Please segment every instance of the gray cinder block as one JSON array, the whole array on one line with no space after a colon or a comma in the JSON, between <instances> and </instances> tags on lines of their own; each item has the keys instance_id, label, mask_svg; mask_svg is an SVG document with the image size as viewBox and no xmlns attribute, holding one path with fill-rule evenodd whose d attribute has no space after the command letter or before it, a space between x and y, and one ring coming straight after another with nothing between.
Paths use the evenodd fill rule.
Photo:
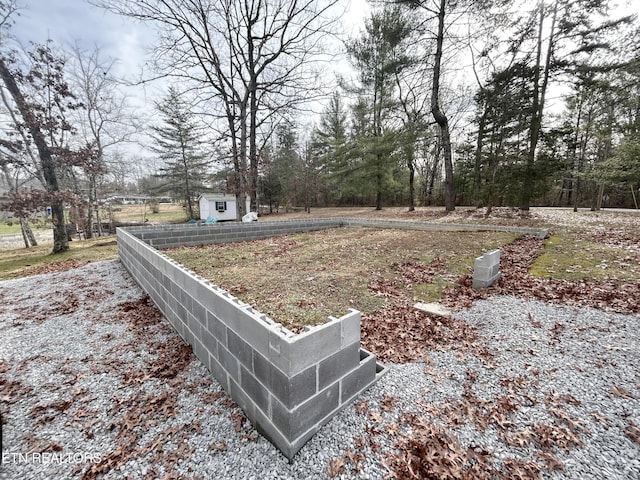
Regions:
<instances>
[{"instance_id":1,"label":"gray cinder block","mask_svg":"<svg viewBox=\"0 0 640 480\"><path fill-rule=\"evenodd\" d=\"M498 280L500 276L500 272L499 268L500 264L500 250L497 249L486 253L476 259L474 264L473 283L473 288L485 288L490 286Z\"/></svg>"}]
</instances>

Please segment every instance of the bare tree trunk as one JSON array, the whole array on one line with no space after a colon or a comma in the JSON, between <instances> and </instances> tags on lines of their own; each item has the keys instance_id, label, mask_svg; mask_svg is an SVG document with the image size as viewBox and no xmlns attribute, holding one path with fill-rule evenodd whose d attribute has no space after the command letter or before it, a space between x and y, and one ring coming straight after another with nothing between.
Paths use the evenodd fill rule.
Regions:
<instances>
[{"instance_id":1,"label":"bare tree trunk","mask_svg":"<svg viewBox=\"0 0 640 480\"><path fill-rule=\"evenodd\" d=\"M604 194L604 183L600 183L600 185L598 185L596 203L595 210L597 211L601 210L602 206L602 202ZM576 209L573 210L576 211Z\"/></svg>"},{"instance_id":2,"label":"bare tree trunk","mask_svg":"<svg viewBox=\"0 0 640 480\"><path fill-rule=\"evenodd\" d=\"M482 192L482 180L481 169L483 148L484 146L483 137L485 133L485 129L487 113L487 109L485 106L479 122L474 160L474 173L473 196L476 207L481 207L483 203Z\"/></svg>"},{"instance_id":3,"label":"bare tree trunk","mask_svg":"<svg viewBox=\"0 0 640 480\"><path fill-rule=\"evenodd\" d=\"M23 235L26 235L27 240L28 239L31 246L36 246L39 244L38 243L33 232L27 219L26 218L22 218L20 219L21 227L22 232L23 230Z\"/></svg>"},{"instance_id":4,"label":"bare tree trunk","mask_svg":"<svg viewBox=\"0 0 640 480\"><path fill-rule=\"evenodd\" d=\"M441 138L439 138L435 147L434 158L433 164L429 172L429 180L427 184L426 199L426 205L431 206L433 202L433 194L435 182L436 174L438 173L440 166L439 167L441 154L442 149Z\"/></svg>"},{"instance_id":5,"label":"bare tree trunk","mask_svg":"<svg viewBox=\"0 0 640 480\"><path fill-rule=\"evenodd\" d=\"M382 176L383 175L379 174L376 177L377 184L376 201L376 205L375 209L378 210L382 210Z\"/></svg>"},{"instance_id":6,"label":"bare tree trunk","mask_svg":"<svg viewBox=\"0 0 640 480\"><path fill-rule=\"evenodd\" d=\"M89 174L89 189L87 215L84 230L85 239L93 238L93 231L92 227L93 217L93 206L97 204L97 202L94 194L96 190L95 187L96 179L94 174Z\"/></svg>"},{"instance_id":7,"label":"bare tree trunk","mask_svg":"<svg viewBox=\"0 0 640 480\"><path fill-rule=\"evenodd\" d=\"M438 14L438 28L436 50L434 65L433 79L431 101L431 110L435 120L441 130L441 136L444 152L445 184L445 189L444 198L446 211L451 211L455 210L455 192L453 180L453 170L451 142L449 125L447 116L441 109L439 102L440 79L441 73L441 63L443 51L445 18L447 0L440 0Z\"/></svg>"},{"instance_id":8,"label":"bare tree trunk","mask_svg":"<svg viewBox=\"0 0 640 480\"><path fill-rule=\"evenodd\" d=\"M413 155L407 159L407 164L409 171L409 207L408 211L415 211L415 168Z\"/></svg>"}]
</instances>

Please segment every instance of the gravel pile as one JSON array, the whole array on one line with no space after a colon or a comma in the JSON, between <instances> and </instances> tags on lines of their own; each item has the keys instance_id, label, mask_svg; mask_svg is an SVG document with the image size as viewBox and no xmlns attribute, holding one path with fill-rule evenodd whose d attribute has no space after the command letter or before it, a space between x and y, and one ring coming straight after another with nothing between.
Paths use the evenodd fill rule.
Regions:
<instances>
[{"instance_id":1,"label":"gravel pile","mask_svg":"<svg viewBox=\"0 0 640 480\"><path fill-rule=\"evenodd\" d=\"M489 463L505 473L527 471L535 478L572 479L595 478L640 479L640 382L640 316L613 314L591 309L577 309L507 297L479 301L454 317L476 326L486 354L480 356L466 349L433 352L420 363L390 366L388 373L352 406L343 411L310 440L290 463L248 423L240 410L152 308L117 260L90 264L76 270L0 282L0 408L4 425L0 479L129 478L216 478L259 479L384 478L403 452L399 447L428 421L456 439L463 451L469 446L483 453Z\"/></svg>"}]
</instances>

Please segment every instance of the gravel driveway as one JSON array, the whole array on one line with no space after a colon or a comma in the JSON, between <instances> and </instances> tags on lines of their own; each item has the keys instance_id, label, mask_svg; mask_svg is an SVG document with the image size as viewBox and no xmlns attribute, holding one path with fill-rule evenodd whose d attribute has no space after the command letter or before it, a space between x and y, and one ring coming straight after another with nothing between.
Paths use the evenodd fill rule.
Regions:
<instances>
[{"instance_id":1,"label":"gravel driveway","mask_svg":"<svg viewBox=\"0 0 640 480\"><path fill-rule=\"evenodd\" d=\"M440 468L442 478L452 478L474 461L476 478L495 478L640 479L640 351L640 316L572 308L503 296L475 302L472 308L455 314L455 318L477 328L476 349L456 348L432 353L421 362L395 366L356 403L337 416L303 447L291 463L253 429L237 407L148 301L117 260L90 264L74 270L0 282L0 406L3 428L1 479L130 478L227 478L248 479L383 478L401 472L402 463L418 453L416 439L432 446L421 453L440 452L423 459L423 468Z\"/></svg>"}]
</instances>

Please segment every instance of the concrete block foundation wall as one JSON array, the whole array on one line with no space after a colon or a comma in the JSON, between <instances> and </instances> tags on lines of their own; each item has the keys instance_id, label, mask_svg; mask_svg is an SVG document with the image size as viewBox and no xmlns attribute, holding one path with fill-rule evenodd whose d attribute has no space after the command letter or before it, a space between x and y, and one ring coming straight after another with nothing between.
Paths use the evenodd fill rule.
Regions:
<instances>
[{"instance_id":1,"label":"concrete block foundation wall","mask_svg":"<svg viewBox=\"0 0 640 480\"><path fill-rule=\"evenodd\" d=\"M411 230L434 231L501 231L518 233L545 238L548 233L546 229L539 229L523 227L513 227L494 225L482 225L443 223L433 223L383 219L325 218L321 219L282 221L273 222L229 223L178 225L165 225L125 227L127 231L139 238L149 245L159 249L173 248L183 246L192 246L216 243L226 243L261 239L281 235L340 227L354 227L393 228Z\"/></svg>"},{"instance_id":2,"label":"concrete block foundation wall","mask_svg":"<svg viewBox=\"0 0 640 480\"><path fill-rule=\"evenodd\" d=\"M545 237L547 231L521 228L411 222L413 221L330 218L276 222L229 223L207 225L167 225L118 228L117 233L119 256L127 270L150 297L185 341L191 345L196 356L205 365L242 409L258 430L290 459L317 430L383 374L384 368L373 355L360 347L360 312L352 310L341 318L330 317L326 323L296 335L213 284L192 272L159 251L166 248L253 240L294 233L349 226L427 230L486 230L513 231Z\"/></svg>"},{"instance_id":3,"label":"concrete block foundation wall","mask_svg":"<svg viewBox=\"0 0 640 480\"><path fill-rule=\"evenodd\" d=\"M242 409L258 430L290 459L319 428L383 374L384 368L373 355L360 347L360 312L352 309L340 318L329 317L326 323L296 335L213 284L190 271L138 238L142 231L136 227L137 233L122 228L117 231L119 255L126 268L147 293L185 341L191 345L196 356L205 365ZM172 229L172 233L178 233L179 229Z\"/></svg>"}]
</instances>

